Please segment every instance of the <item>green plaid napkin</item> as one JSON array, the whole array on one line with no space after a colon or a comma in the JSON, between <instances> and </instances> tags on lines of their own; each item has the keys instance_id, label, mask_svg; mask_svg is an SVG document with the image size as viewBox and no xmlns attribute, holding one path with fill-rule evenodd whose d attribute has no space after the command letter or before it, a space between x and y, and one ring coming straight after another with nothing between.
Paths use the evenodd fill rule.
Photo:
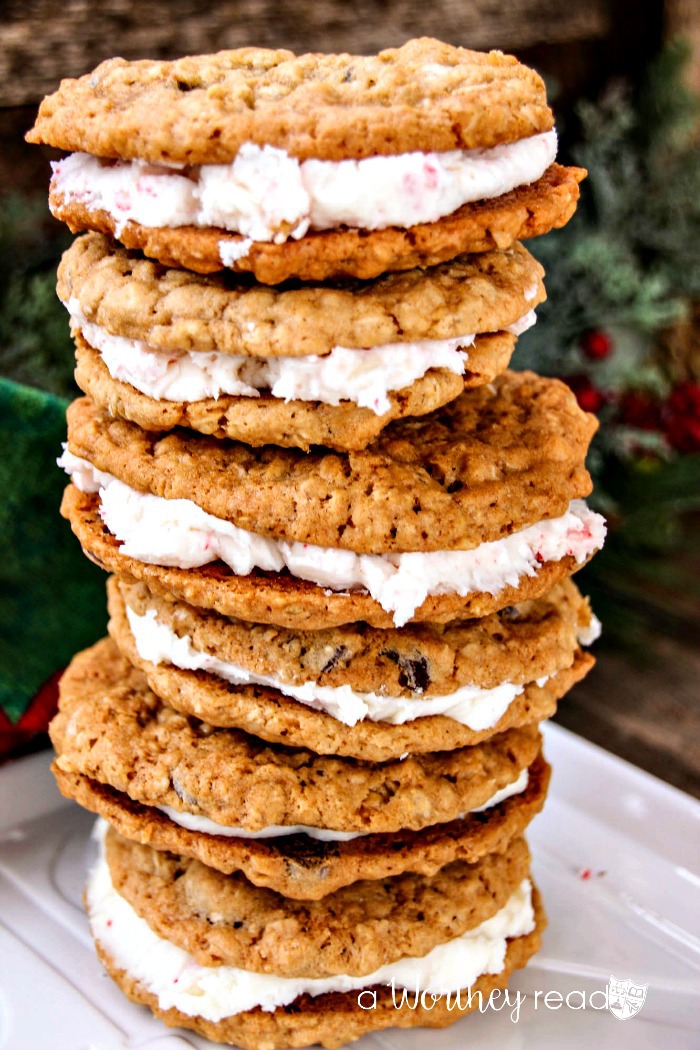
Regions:
<instances>
[{"instance_id":1,"label":"green plaid napkin","mask_svg":"<svg viewBox=\"0 0 700 1050\"><path fill-rule=\"evenodd\" d=\"M104 574L85 558L66 521L59 514L60 498L67 479L55 463L65 436L65 412L68 402L51 394L0 378L0 729L15 726L28 711L31 700L49 678L66 665L76 651L87 646L104 634L106 620Z\"/></svg>"}]
</instances>

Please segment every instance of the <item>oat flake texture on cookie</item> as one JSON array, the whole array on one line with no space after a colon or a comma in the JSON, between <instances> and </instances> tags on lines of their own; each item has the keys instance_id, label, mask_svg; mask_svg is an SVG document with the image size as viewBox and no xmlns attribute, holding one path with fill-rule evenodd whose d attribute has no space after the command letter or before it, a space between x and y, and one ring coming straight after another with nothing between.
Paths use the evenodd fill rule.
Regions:
<instances>
[{"instance_id":1,"label":"oat flake texture on cookie","mask_svg":"<svg viewBox=\"0 0 700 1050\"><path fill-rule=\"evenodd\" d=\"M57 291L75 342L79 397L71 406L60 466L70 478L61 508L86 555L108 572L109 636L75 657L61 679L59 709L50 727L59 790L96 816L97 854L83 897L99 961L126 996L174 1027L247 1050L338 1046L387 1027L439 1027L470 1022L450 1005L459 993L499 994L539 948L546 919L523 835L545 802L550 776L539 727L591 667L600 624L571 578L605 542L605 520L585 502L592 489L585 458L597 424L559 380L509 371L511 354L546 297L542 267L520 242L567 223L586 172L556 162L557 139L541 76L512 57L420 39L372 56L308 54L250 48L166 61L110 59L82 78L65 80L44 100L28 140L60 148L49 191L50 209L79 236L60 261Z\"/></svg>"},{"instance_id":2,"label":"oat flake texture on cookie","mask_svg":"<svg viewBox=\"0 0 700 1050\"><path fill-rule=\"evenodd\" d=\"M486 384L506 369L519 336L536 322L536 309L545 297L542 266L520 245L501 251L462 256L435 267L388 274L371 281L270 288L227 274L204 276L161 266L116 246L93 232L75 240L59 266L58 294L68 311L77 350L76 382L97 405L146 429L161 431L179 426L257 446L269 443L307 449L315 444L347 451L363 450L394 419L427 414L454 399L464 389Z\"/></svg>"},{"instance_id":3,"label":"oat flake texture on cookie","mask_svg":"<svg viewBox=\"0 0 700 1050\"><path fill-rule=\"evenodd\" d=\"M438 414L393 424L366 450L346 457L323 450L304 455L297 450L262 449L186 434L153 435L121 420L110 422L85 398L69 409L69 442L61 464L85 498L69 491L64 510L82 540L105 567L119 572L114 547L134 566L127 572L143 580L142 564L188 571L187 580L197 581L196 568L223 562L233 575L221 581L223 588L258 588L259 573L265 573L266 586L283 595L289 584L313 585L298 593L294 608L318 617L318 627L343 622L344 595L367 594L397 627L411 620L432 599L445 620L456 600L490 594L493 604L480 606L481 614L541 593L590 558L605 536L604 520L581 501L591 490L584 458L596 421L581 411L565 385L526 373L506 373L489 386L465 392ZM108 533L96 535L84 512L100 515ZM357 618L382 626L371 606ZM111 539L113 545L106 558L96 550Z\"/></svg>"}]
</instances>

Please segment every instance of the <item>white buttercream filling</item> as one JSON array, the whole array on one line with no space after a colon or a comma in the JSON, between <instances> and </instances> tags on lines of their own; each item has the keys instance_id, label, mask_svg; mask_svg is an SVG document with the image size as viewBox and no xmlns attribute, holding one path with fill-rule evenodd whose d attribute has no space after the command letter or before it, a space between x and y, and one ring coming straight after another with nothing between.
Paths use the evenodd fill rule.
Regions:
<instances>
[{"instance_id":1,"label":"white buttercream filling","mask_svg":"<svg viewBox=\"0 0 700 1050\"><path fill-rule=\"evenodd\" d=\"M577 636L580 644L584 646L588 646L594 643L601 636L602 630L602 624L595 614L591 612L591 619L587 625L578 628Z\"/></svg>"},{"instance_id":2,"label":"white buttercream filling","mask_svg":"<svg viewBox=\"0 0 700 1050\"><path fill-rule=\"evenodd\" d=\"M418 718L441 715L451 718L477 731L491 727L497 723L515 697L523 692L525 685L506 682L489 690L470 684L461 686L451 694L423 698L381 695L376 693L358 693L349 686L324 686L308 681L298 684L285 681L275 676L256 673L236 664L195 648L189 635L178 636L169 626L158 621L155 609L140 615L127 606L127 615L139 655L153 664L169 663L181 669L208 672L237 685L255 684L271 687L312 708L323 711L350 727L364 720L400 725Z\"/></svg>"},{"instance_id":3,"label":"white buttercream filling","mask_svg":"<svg viewBox=\"0 0 700 1050\"><path fill-rule=\"evenodd\" d=\"M185 1015L202 1017L214 1022L257 1007L269 1012L288 1004L304 994L315 996L330 992L349 992L376 985L387 985L440 995L470 987L483 973L499 973L504 967L508 938L524 936L535 928L530 881L525 879L497 914L462 936L435 947L422 958L406 957L363 976L338 975L325 978L290 978L261 974L228 965L200 966L191 955L157 935L114 888L103 853L90 877L86 889L86 901L93 937L115 964L157 998L161 1010L175 1008Z\"/></svg>"},{"instance_id":4,"label":"white buttercream filling","mask_svg":"<svg viewBox=\"0 0 700 1050\"><path fill-rule=\"evenodd\" d=\"M534 280L528 287L525 291L524 296L526 302L530 302L536 298L539 288L539 284L537 280Z\"/></svg>"},{"instance_id":5,"label":"white buttercream filling","mask_svg":"<svg viewBox=\"0 0 700 1050\"><path fill-rule=\"evenodd\" d=\"M363 588L392 616L396 626L403 626L429 595L456 594L463 597L473 592L497 594L508 585L516 586L523 576L535 576L541 563L557 561L570 554L580 564L603 545L607 527L602 516L590 510L583 500L572 500L564 516L544 520L501 539L482 544L470 550L398 553L373 555L297 542L277 540L250 532L207 513L188 499L167 499L135 490L66 450L58 462L81 491L100 493L100 514L107 528L121 543L121 553L145 563L192 569L220 559L237 575L247 575L255 569L279 573L285 568L294 576L337 592Z\"/></svg>"},{"instance_id":6,"label":"white buttercream filling","mask_svg":"<svg viewBox=\"0 0 700 1050\"><path fill-rule=\"evenodd\" d=\"M247 252L253 241L279 242L303 236L309 229L322 230L345 226L371 230L433 222L467 203L495 197L538 180L556 157L557 135L552 131L487 149L374 156L363 160L328 161L311 159L300 161L278 148L245 143L230 164L188 167L168 166L139 161L113 161L78 152L53 164L52 189L63 196L64 201L107 212L115 222L117 237L129 219L146 227L211 226L245 235L249 242L243 246L222 241L221 258L226 265Z\"/></svg>"},{"instance_id":7,"label":"white buttercream filling","mask_svg":"<svg viewBox=\"0 0 700 1050\"><path fill-rule=\"evenodd\" d=\"M469 358L467 350L475 341L475 333L449 339L383 344L368 348L333 347L328 355L259 358L216 352L182 351L161 352L146 342L114 335L86 319L77 298L65 304L76 326L90 345L99 352L111 376L158 400L193 402L223 396L259 397L262 390L269 390L272 396L285 400L317 401L332 405L351 401L380 415L390 410L389 392L407 388L432 369L445 369L457 375L464 375ZM532 310L503 330L518 336L535 323L536 313Z\"/></svg>"},{"instance_id":8,"label":"white buttercream filling","mask_svg":"<svg viewBox=\"0 0 700 1050\"><path fill-rule=\"evenodd\" d=\"M365 832L347 832L304 825L274 825L255 831L249 831L243 828L222 825L202 816L176 810L166 805L155 807L163 812L175 823L187 829L207 834L250 839L262 839L283 837L302 833L321 841L346 841L367 836ZM528 784L529 773L527 768L521 771L516 780L498 791L481 806L461 813L455 819L461 819L472 813L482 812L499 804L509 798L525 791Z\"/></svg>"}]
</instances>

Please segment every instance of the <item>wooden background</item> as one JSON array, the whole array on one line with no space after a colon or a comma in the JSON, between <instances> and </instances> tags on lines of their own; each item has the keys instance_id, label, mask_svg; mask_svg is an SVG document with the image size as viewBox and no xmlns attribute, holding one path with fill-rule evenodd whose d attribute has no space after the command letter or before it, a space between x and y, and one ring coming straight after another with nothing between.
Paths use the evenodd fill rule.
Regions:
<instances>
[{"instance_id":1,"label":"wooden background","mask_svg":"<svg viewBox=\"0 0 700 1050\"><path fill-rule=\"evenodd\" d=\"M395 0L391 2L371 0L220 0L214 5L195 0L157 0L140 4L127 0L107 0L101 3L77 0L34 0L28 2L4 2L0 19L4 45L0 68L0 105L12 105L35 102L63 76L76 76L116 51L125 57L163 57L250 45L308 50L372 52L386 46L394 46L413 36L429 35L478 48L524 49L534 46L604 38L612 28L611 5L605 0L569 4L556 0L517 0L508 4L487 0Z\"/></svg>"},{"instance_id":2,"label":"wooden background","mask_svg":"<svg viewBox=\"0 0 700 1050\"><path fill-rule=\"evenodd\" d=\"M456 44L482 49L497 48L514 52L541 71L557 91L560 110L582 95L594 96L612 73L637 78L668 32L684 22L700 26L700 0L561 0L285 0L220 0L214 5L192 0L4 0L0 5L0 185L10 190L13 186L38 189L45 184L48 152L24 146L21 135L32 123L36 103L64 77L82 75L106 57L169 57L248 44L304 50L372 52L419 35L432 35Z\"/></svg>"},{"instance_id":3,"label":"wooden background","mask_svg":"<svg viewBox=\"0 0 700 1050\"><path fill-rule=\"evenodd\" d=\"M700 0L457 0L220 0L215 5L196 0L28 0L5 0L0 6L0 191L18 189L46 193L49 151L24 145L22 134L32 123L37 102L65 76L77 76L93 68L101 59L117 54L127 58L167 57L245 45L365 52L399 44L416 35L432 35L463 46L512 50L547 76L560 119L572 102L583 96L593 97L612 75L638 79L667 36L683 34L697 45L689 77L700 91ZM563 702L558 719L571 728L679 786L700 796L700 657L690 638L658 636L644 662L599 647L599 662L592 675Z\"/></svg>"}]
</instances>

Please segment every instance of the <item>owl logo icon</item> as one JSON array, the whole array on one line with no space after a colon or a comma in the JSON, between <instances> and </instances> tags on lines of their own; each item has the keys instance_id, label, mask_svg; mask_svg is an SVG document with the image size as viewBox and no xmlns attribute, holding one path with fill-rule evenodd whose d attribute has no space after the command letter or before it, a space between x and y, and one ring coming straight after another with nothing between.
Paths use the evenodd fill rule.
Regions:
<instances>
[{"instance_id":1,"label":"owl logo icon","mask_svg":"<svg viewBox=\"0 0 700 1050\"><path fill-rule=\"evenodd\" d=\"M615 1017L621 1020L626 1020L635 1016L641 1009L645 1002L648 985L636 985L629 979L618 980L611 974L608 986L608 1008Z\"/></svg>"}]
</instances>

